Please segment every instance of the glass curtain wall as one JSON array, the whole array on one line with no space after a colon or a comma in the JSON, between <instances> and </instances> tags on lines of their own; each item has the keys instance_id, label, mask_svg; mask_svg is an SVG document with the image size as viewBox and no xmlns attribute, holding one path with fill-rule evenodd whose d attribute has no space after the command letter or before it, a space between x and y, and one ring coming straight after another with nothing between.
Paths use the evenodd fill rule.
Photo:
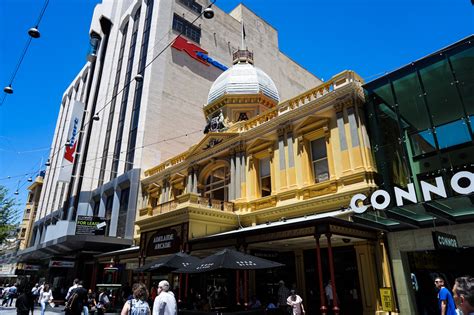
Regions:
<instances>
[{"instance_id":1,"label":"glass curtain wall","mask_svg":"<svg viewBox=\"0 0 474 315\"><path fill-rule=\"evenodd\" d=\"M377 184L391 192L393 185L404 187L411 182L416 183L421 180L429 182L438 176L444 176L447 189L451 175L462 169L471 169L474 158L474 140L473 136L474 120L474 48L472 42L467 40L458 43L441 52L436 53L374 81L366 85L367 112L372 144L380 176Z\"/></svg>"}]
</instances>

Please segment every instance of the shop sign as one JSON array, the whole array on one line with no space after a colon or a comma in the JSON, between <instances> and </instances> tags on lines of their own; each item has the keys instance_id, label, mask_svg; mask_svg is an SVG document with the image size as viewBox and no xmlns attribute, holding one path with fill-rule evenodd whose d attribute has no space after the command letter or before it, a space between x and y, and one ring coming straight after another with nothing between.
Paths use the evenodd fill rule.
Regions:
<instances>
[{"instance_id":1,"label":"shop sign","mask_svg":"<svg viewBox=\"0 0 474 315\"><path fill-rule=\"evenodd\" d=\"M149 241L147 251L147 256L153 256L157 255L170 254L179 251L180 247L180 239L177 234L176 230L172 229L164 229L166 230L161 230L157 232L153 235Z\"/></svg>"},{"instance_id":2,"label":"shop sign","mask_svg":"<svg viewBox=\"0 0 474 315\"><path fill-rule=\"evenodd\" d=\"M395 310L393 296L391 288L380 288L380 294L382 305L382 310L385 312L394 312Z\"/></svg>"},{"instance_id":3,"label":"shop sign","mask_svg":"<svg viewBox=\"0 0 474 315\"><path fill-rule=\"evenodd\" d=\"M435 249L446 249L451 250L456 249L458 248L458 244L456 236L454 235L444 233L435 231L436 232L432 232L433 240Z\"/></svg>"},{"instance_id":4,"label":"shop sign","mask_svg":"<svg viewBox=\"0 0 474 315\"><path fill-rule=\"evenodd\" d=\"M32 271L36 271L40 270L40 267L42 266L37 265L33 265L25 264L22 269L26 271L30 270Z\"/></svg>"},{"instance_id":5,"label":"shop sign","mask_svg":"<svg viewBox=\"0 0 474 315\"><path fill-rule=\"evenodd\" d=\"M137 262L127 262L125 265L125 269L128 270L134 270L138 268L139 268L139 263Z\"/></svg>"},{"instance_id":6,"label":"shop sign","mask_svg":"<svg viewBox=\"0 0 474 315\"><path fill-rule=\"evenodd\" d=\"M467 171L460 171L453 175L450 181L450 185L453 191L463 195L467 195L474 192L474 173ZM435 185L428 183L424 181L420 181L420 184L423 197L423 201L427 202L432 200L431 194L439 196L443 198L447 198L447 194L442 177L435 177ZM407 191L397 187L394 187L394 193L396 201L396 205L400 207L404 205L404 199L408 200L414 203L420 202L417 198L415 188L413 183L407 184ZM391 196L387 191L379 189L375 191L370 197L371 206L375 209L382 210L386 209L391 204ZM357 213L363 213L368 209L369 205L363 205L362 202L368 198L368 197L363 194L357 194L352 197L350 204L350 208ZM467 180L469 183L467 187L464 187L459 184L461 180Z\"/></svg>"},{"instance_id":7,"label":"shop sign","mask_svg":"<svg viewBox=\"0 0 474 315\"><path fill-rule=\"evenodd\" d=\"M74 261L65 261L51 260L49 263L49 267L66 268L73 268L75 264Z\"/></svg>"},{"instance_id":8,"label":"shop sign","mask_svg":"<svg viewBox=\"0 0 474 315\"><path fill-rule=\"evenodd\" d=\"M75 235L105 235L105 231L107 223L105 218L101 217L89 216L78 216L76 224L76 228Z\"/></svg>"},{"instance_id":9,"label":"shop sign","mask_svg":"<svg viewBox=\"0 0 474 315\"><path fill-rule=\"evenodd\" d=\"M192 58L208 66L211 65L220 69L223 71L227 70L228 68L215 60L208 56L208 52L196 45L188 41L184 38L179 35L173 43L172 47L180 51L184 51Z\"/></svg>"},{"instance_id":10,"label":"shop sign","mask_svg":"<svg viewBox=\"0 0 474 315\"><path fill-rule=\"evenodd\" d=\"M80 130L81 126L85 107L84 103L78 101L74 101L72 109L71 119L69 125L69 130L67 135L68 145L64 146L63 158L61 163L61 167L59 171L58 181L65 182L69 183L72 175L72 169L74 164L79 135Z\"/></svg>"}]
</instances>

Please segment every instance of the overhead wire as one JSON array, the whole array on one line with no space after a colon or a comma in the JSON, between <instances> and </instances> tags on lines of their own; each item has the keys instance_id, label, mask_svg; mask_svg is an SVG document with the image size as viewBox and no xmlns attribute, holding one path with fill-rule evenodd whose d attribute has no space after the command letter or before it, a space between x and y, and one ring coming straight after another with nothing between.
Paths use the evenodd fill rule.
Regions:
<instances>
[{"instance_id":1,"label":"overhead wire","mask_svg":"<svg viewBox=\"0 0 474 315\"><path fill-rule=\"evenodd\" d=\"M16 76L25 57L27 53L29 47L33 38L33 37L29 36L25 46L22 52L14 70L11 76L9 81L8 86L11 87ZM44 15L49 3L49 0L45 0L43 7L38 18L36 22L35 27L38 28L41 21ZM6 99L7 94L5 91L0 102L1 107L4 103Z\"/></svg>"},{"instance_id":2,"label":"overhead wire","mask_svg":"<svg viewBox=\"0 0 474 315\"><path fill-rule=\"evenodd\" d=\"M189 136L204 131L201 129L190 132L170 138L164 139L151 143L140 146L134 148L134 150L144 148L161 143L175 140L180 138ZM31 172L0 178L0 180L7 180L16 178L21 177L23 177L37 173L36 171L32 172ZM113 157L114 153L110 153L110 154L89 159L83 162L90 162L96 160L98 160L104 158ZM63 166L59 166L55 167L49 168L49 170L53 170L63 168ZM127 151L126 150L124 150L119 153L123 153ZM95 168L101 170L103 169L101 168Z\"/></svg>"}]
</instances>

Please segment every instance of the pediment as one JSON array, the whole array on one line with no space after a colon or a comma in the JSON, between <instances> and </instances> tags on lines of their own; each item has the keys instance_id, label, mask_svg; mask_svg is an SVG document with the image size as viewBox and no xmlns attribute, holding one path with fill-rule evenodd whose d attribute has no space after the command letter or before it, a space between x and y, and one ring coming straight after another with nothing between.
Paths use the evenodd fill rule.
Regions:
<instances>
[{"instance_id":1,"label":"pediment","mask_svg":"<svg viewBox=\"0 0 474 315\"><path fill-rule=\"evenodd\" d=\"M257 138L249 143L247 147L247 150L249 153L256 152L260 151L269 147L272 147L275 141L264 138Z\"/></svg>"},{"instance_id":2,"label":"pediment","mask_svg":"<svg viewBox=\"0 0 474 315\"><path fill-rule=\"evenodd\" d=\"M306 132L324 127L328 127L329 122L329 118L315 115L310 115L303 119L304 120L299 123L295 125L294 130L300 133L304 133Z\"/></svg>"},{"instance_id":3,"label":"pediment","mask_svg":"<svg viewBox=\"0 0 474 315\"><path fill-rule=\"evenodd\" d=\"M192 150L188 153L188 157L197 154L201 153L214 147L219 145L229 139L236 137L239 133L233 133L221 132L223 133L215 132L211 132L207 134L206 134L204 138L196 145L192 148Z\"/></svg>"}]
</instances>

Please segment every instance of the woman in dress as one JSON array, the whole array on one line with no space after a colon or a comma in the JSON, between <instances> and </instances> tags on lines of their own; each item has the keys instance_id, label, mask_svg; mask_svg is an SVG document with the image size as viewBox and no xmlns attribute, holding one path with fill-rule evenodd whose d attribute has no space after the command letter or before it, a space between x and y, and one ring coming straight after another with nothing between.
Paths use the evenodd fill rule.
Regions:
<instances>
[{"instance_id":1,"label":"woman in dress","mask_svg":"<svg viewBox=\"0 0 474 315\"><path fill-rule=\"evenodd\" d=\"M44 315L47 304L52 303L53 299L52 291L50 288L49 284L45 284L43 289L39 297L40 304L41 306L41 315Z\"/></svg>"},{"instance_id":2,"label":"woman in dress","mask_svg":"<svg viewBox=\"0 0 474 315\"><path fill-rule=\"evenodd\" d=\"M287 299L287 304L291 307L292 311L292 315L298 315L305 314L305 310L302 302L303 302L302 298L298 295L297 295L295 290L290 290L290 295Z\"/></svg>"}]
</instances>

